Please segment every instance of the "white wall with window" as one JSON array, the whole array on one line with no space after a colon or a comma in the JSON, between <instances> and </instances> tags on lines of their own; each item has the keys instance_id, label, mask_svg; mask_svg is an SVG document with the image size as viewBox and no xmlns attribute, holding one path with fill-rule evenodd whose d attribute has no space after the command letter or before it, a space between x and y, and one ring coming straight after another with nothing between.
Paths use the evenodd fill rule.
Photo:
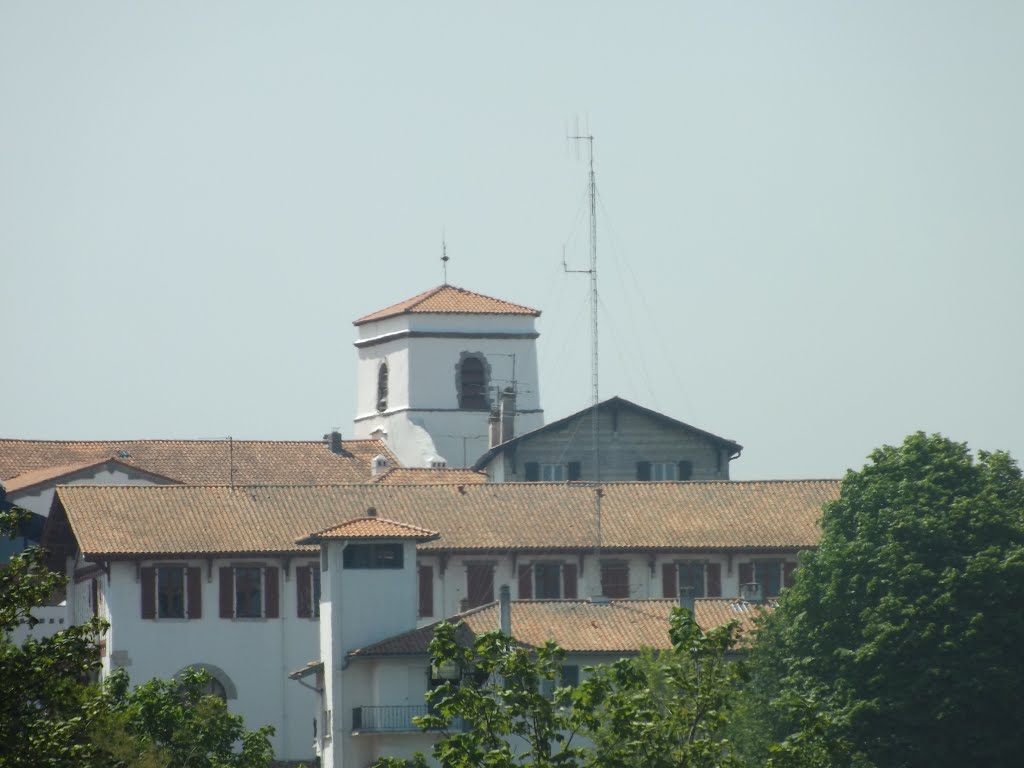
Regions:
<instances>
[{"instance_id":1,"label":"white wall with window","mask_svg":"<svg viewBox=\"0 0 1024 768\"><path fill-rule=\"evenodd\" d=\"M103 674L122 666L135 684L157 677L171 678L190 666L201 666L214 674L218 694L222 688L230 711L243 715L249 728L272 724L277 732L272 741L278 759L308 760L311 756L312 731L308 691L286 678L288 673L303 666L317 654L319 629L314 613L314 598L318 599L319 571L313 554L309 557L199 558L168 558L115 561L108 563L109 575L104 571L76 581L74 572L92 574L90 564L69 560L68 620L79 622L92 616L92 585L95 580L98 615L112 624L101 644Z\"/></svg>"}]
</instances>

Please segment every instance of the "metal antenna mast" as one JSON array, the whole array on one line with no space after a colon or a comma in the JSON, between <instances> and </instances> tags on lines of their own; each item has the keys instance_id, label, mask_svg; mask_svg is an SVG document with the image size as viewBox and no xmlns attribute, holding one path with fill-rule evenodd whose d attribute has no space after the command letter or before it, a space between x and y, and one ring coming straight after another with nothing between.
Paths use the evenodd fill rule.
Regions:
<instances>
[{"instance_id":1,"label":"metal antenna mast","mask_svg":"<svg viewBox=\"0 0 1024 768\"><path fill-rule=\"evenodd\" d=\"M590 275L591 344L592 424L592 447L594 467L595 501L595 555L599 557L602 543L601 530L601 503L602 491L600 485L599 442L598 413L599 408L599 364L598 319L597 258L596 185L596 177L594 167L594 135L577 132L567 138L577 142L587 142L589 155L589 179L588 190L590 217L589 245L590 249L590 268L586 270L569 270L565 263L563 251L563 267L566 272L584 273Z\"/></svg>"}]
</instances>

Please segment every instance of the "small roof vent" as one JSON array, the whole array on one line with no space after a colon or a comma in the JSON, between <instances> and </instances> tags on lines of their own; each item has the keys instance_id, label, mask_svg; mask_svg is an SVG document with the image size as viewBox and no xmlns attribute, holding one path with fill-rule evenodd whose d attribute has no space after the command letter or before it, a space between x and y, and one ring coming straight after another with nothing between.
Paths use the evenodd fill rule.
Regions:
<instances>
[{"instance_id":1,"label":"small roof vent","mask_svg":"<svg viewBox=\"0 0 1024 768\"><path fill-rule=\"evenodd\" d=\"M436 455L431 457L427 461L427 467L434 469L438 469L447 468L447 461L442 457Z\"/></svg>"},{"instance_id":2,"label":"small roof vent","mask_svg":"<svg viewBox=\"0 0 1024 768\"><path fill-rule=\"evenodd\" d=\"M366 516L369 517L377 517L377 511L375 507L369 507L366 512Z\"/></svg>"}]
</instances>

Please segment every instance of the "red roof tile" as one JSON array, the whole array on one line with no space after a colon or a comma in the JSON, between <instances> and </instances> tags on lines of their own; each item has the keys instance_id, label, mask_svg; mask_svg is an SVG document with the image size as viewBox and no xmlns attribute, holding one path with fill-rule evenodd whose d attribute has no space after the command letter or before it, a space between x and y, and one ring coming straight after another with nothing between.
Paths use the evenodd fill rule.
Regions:
<instances>
[{"instance_id":1,"label":"red roof tile","mask_svg":"<svg viewBox=\"0 0 1024 768\"><path fill-rule=\"evenodd\" d=\"M445 284L431 289L411 298L361 317L352 323L356 326L373 321L408 313L453 314L509 314L537 316L542 314L537 310L466 290L452 285Z\"/></svg>"}]
</instances>

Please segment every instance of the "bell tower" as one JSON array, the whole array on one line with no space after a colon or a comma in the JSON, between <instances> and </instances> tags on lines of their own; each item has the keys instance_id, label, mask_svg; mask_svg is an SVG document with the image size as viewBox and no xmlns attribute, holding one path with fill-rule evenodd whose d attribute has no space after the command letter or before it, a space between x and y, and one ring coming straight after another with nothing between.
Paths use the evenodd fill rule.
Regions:
<instances>
[{"instance_id":1,"label":"bell tower","mask_svg":"<svg viewBox=\"0 0 1024 768\"><path fill-rule=\"evenodd\" d=\"M543 425L537 365L535 321L540 311L445 284L411 298L357 319L357 408L354 424L355 438L383 437L402 463L408 467L469 466L490 447L488 426L490 415L501 407L509 412L507 436L528 432Z\"/></svg>"}]
</instances>

